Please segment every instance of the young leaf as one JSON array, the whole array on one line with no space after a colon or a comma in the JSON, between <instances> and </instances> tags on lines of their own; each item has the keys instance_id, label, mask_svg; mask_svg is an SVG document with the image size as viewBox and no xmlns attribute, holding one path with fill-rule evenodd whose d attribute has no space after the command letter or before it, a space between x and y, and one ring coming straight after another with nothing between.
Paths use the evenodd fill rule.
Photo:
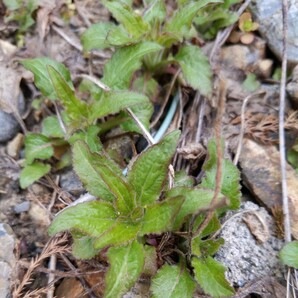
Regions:
<instances>
[{"instance_id":1,"label":"young leaf","mask_svg":"<svg viewBox=\"0 0 298 298\"><path fill-rule=\"evenodd\" d=\"M298 269L298 241L293 241L289 243L288 243L284 246L280 252L280 256L281 260L284 264L294 268L297 269Z\"/></svg>"},{"instance_id":2,"label":"young leaf","mask_svg":"<svg viewBox=\"0 0 298 298\"><path fill-rule=\"evenodd\" d=\"M175 60L180 64L185 81L193 88L199 90L204 96L210 95L212 89L211 72L210 65L207 57L203 53L201 49L195 46L190 45L188 46L181 47L178 53L175 57Z\"/></svg>"},{"instance_id":3,"label":"young leaf","mask_svg":"<svg viewBox=\"0 0 298 298\"><path fill-rule=\"evenodd\" d=\"M148 98L142 94L130 91L111 91L103 94L100 100L93 103L90 108L91 112L89 117L89 121L92 122L95 120L108 115L117 113L123 109L128 108L135 105L144 103L148 104L149 102Z\"/></svg>"},{"instance_id":4,"label":"young leaf","mask_svg":"<svg viewBox=\"0 0 298 298\"><path fill-rule=\"evenodd\" d=\"M119 167L110 159L106 156L102 154L91 153L89 149L83 141L77 141L73 146L73 159L74 169L90 193L102 199L111 201L117 198L121 202L124 204L123 209L127 203L129 207L126 211L132 210L134 195L126 183L121 177L122 173Z\"/></svg>"},{"instance_id":5,"label":"young leaf","mask_svg":"<svg viewBox=\"0 0 298 298\"><path fill-rule=\"evenodd\" d=\"M87 236L81 235L81 233L72 232L73 242L74 240L72 247L72 254L78 259L90 259L96 256L99 252L100 251L96 249L95 250L93 245L94 243L94 238Z\"/></svg>"},{"instance_id":6,"label":"young leaf","mask_svg":"<svg viewBox=\"0 0 298 298\"><path fill-rule=\"evenodd\" d=\"M143 20L141 16L139 15L129 6L117 1L109 1L103 0L102 2L109 10L112 14L115 19L121 24L123 25L123 26L129 34L130 35L136 38L137 38L144 34L148 31L149 27Z\"/></svg>"},{"instance_id":7,"label":"young leaf","mask_svg":"<svg viewBox=\"0 0 298 298\"><path fill-rule=\"evenodd\" d=\"M177 187L190 187L190 188L194 186L195 181L193 177L187 175L185 171L183 170L182 170L175 173L174 182L174 186Z\"/></svg>"},{"instance_id":8,"label":"young leaf","mask_svg":"<svg viewBox=\"0 0 298 298\"><path fill-rule=\"evenodd\" d=\"M105 64L104 73L104 77L102 80L106 85L113 89L119 90L128 89L130 85L131 78L133 74L141 65L141 60L145 55L162 49L162 47L156 43L150 42L141 42L139 44L118 49L116 51L110 60Z\"/></svg>"},{"instance_id":9,"label":"young leaf","mask_svg":"<svg viewBox=\"0 0 298 298\"><path fill-rule=\"evenodd\" d=\"M199 1L189 1L187 4L180 8L176 10L175 14L172 17L167 23L165 28L165 32L171 32L175 33L182 34L182 36L188 32L190 30L191 24L198 11L205 6L210 3L221 3L224 1L220 0L201 0Z\"/></svg>"},{"instance_id":10,"label":"young leaf","mask_svg":"<svg viewBox=\"0 0 298 298\"><path fill-rule=\"evenodd\" d=\"M188 298L192 298L195 288L195 283L188 272L185 268L181 268L177 266L172 266L165 264L158 272L152 280L151 289L153 293L153 298L182 298L180 297Z\"/></svg>"},{"instance_id":11,"label":"young leaf","mask_svg":"<svg viewBox=\"0 0 298 298\"><path fill-rule=\"evenodd\" d=\"M105 298L113 298L122 297L124 293L130 290L140 275L142 271L144 264L144 254L142 245L135 241L123 247L110 248L107 254L110 263L110 267L107 273L106 278Z\"/></svg>"},{"instance_id":12,"label":"young leaf","mask_svg":"<svg viewBox=\"0 0 298 298\"><path fill-rule=\"evenodd\" d=\"M133 187L137 194L137 205L143 207L156 201L159 197L167 176L168 168L173 155L175 152L180 133L179 131L174 131L166 136L157 144L152 146L140 154L137 159L133 164L131 169L128 173L128 181Z\"/></svg>"},{"instance_id":13,"label":"young leaf","mask_svg":"<svg viewBox=\"0 0 298 298\"><path fill-rule=\"evenodd\" d=\"M109 32L117 27L117 26L112 23L101 23L97 24L94 24L90 26L87 30L85 30L81 37L81 40L83 45L84 51L89 51L95 49L102 49L110 47L110 45L107 41L107 36Z\"/></svg>"},{"instance_id":14,"label":"young leaf","mask_svg":"<svg viewBox=\"0 0 298 298\"><path fill-rule=\"evenodd\" d=\"M70 88L70 87L65 80L61 74L55 68L48 64L47 68L49 76L58 98L61 100L69 118L78 122L83 119L88 117L88 108L86 103L77 98L76 98L74 90ZM78 123L78 125L82 125L82 123Z\"/></svg>"},{"instance_id":15,"label":"young leaf","mask_svg":"<svg viewBox=\"0 0 298 298\"><path fill-rule=\"evenodd\" d=\"M168 199L164 201L155 203L145 208L145 214L142 220L142 227L140 231L141 235L154 233L158 234L170 230L172 225L173 219L178 212L183 202L183 198L179 197Z\"/></svg>"},{"instance_id":16,"label":"young leaf","mask_svg":"<svg viewBox=\"0 0 298 298\"><path fill-rule=\"evenodd\" d=\"M25 68L33 72L34 76L34 81L36 85L40 90L43 94L43 95L52 99L57 99L57 95L55 91L51 81L47 70L47 66L51 66L55 68L62 76L70 88L74 89L71 79L70 73L64 65L46 57L41 57L43 58L28 59L21 62Z\"/></svg>"},{"instance_id":17,"label":"young leaf","mask_svg":"<svg viewBox=\"0 0 298 298\"><path fill-rule=\"evenodd\" d=\"M224 239L222 238L214 239L216 240L211 239L205 240L201 240L201 236L193 239L192 240L191 247L192 255L196 255L198 257L202 257L202 256L206 257L208 256L212 256L217 252L220 247L220 246L224 244Z\"/></svg>"},{"instance_id":18,"label":"young leaf","mask_svg":"<svg viewBox=\"0 0 298 298\"><path fill-rule=\"evenodd\" d=\"M24 168L22 170L20 176L20 185L22 189L25 189L26 188L34 182L41 178L42 177L46 174L50 172L51 168L50 165L41 163L42 162L35 162L30 165L28 165Z\"/></svg>"},{"instance_id":19,"label":"young leaf","mask_svg":"<svg viewBox=\"0 0 298 298\"><path fill-rule=\"evenodd\" d=\"M140 40L130 36L121 24L120 26L118 26L114 29L109 31L107 37L107 42L108 42L110 46L117 46L115 47L127 46L129 45L138 43Z\"/></svg>"},{"instance_id":20,"label":"young leaf","mask_svg":"<svg viewBox=\"0 0 298 298\"><path fill-rule=\"evenodd\" d=\"M194 267L195 277L202 288L203 288L204 292L214 297L222 297L231 296L235 293L234 290L225 278L224 271L225 273L225 267L213 259L213 258L209 256L206 258L192 258L192 266Z\"/></svg>"},{"instance_id":21,"label":"young leaf","mask_svg":"<svg viewBox=\"0 0 298 298\"><path fill-rule=\"evenodd\" d=\"M53 156L54 152L51 142L51 140L47 137L41 134L31 133L30 133L26 135L25 142L25 156L27 164L31 164L36 159L47 159Z\"/></svg>"},{"instance_id":22,"label":"young leaf","mask_svg":"<svg viewBox=\"0 0 298 298\"><path fill-rule=\"evenodd\" d=\"M95 237L99 237L103 233L109 229L111 225L113 225L117 218L115 210L112 204L108 202L98 201L90 201L92 202L81 203L71 207L65 209L55 217L52 223L49 228L49 234L52 235L62 231L72 230L80 232L89 236Z\"/></svg>"},{"instance_id":23,"label":"young leaf","mask_svg":"<svg viewBox=\"0 0 298 298\"><path fill-rule=\"evenodd\" d=\"M61 138L65 137L64 136L64 133L60 125L57 117L55 116L49 116L44 119L42 125L42 134L48 137Z\"/></svg>"},{"instance_id":24,"label":"young leaf","mask_svg":"<svg viewBox=\"0 0 298 298\"><path fill-rule=\"evenodd\" d=\"M111 224L109 228L97 238L95 239L94 244L94 248L96 249L100 249L104 248L108 246L119 246L125 244L132 241L132 240L136 239L138 233L140 229L140 223L134 224L130 222L132 221L128 220L126 222L118 220Z\"/></svg>"},{"instance_id":25,"label":"young leaf","mask_svg":"<svg viewBox=\"0 0 298 298\"><path fill-rule=\"evenodd\" d=\"M236 166L229 160L223 158L222 168L222 172L221 193L230 200L229 208L234 209L239 208L240 202L239 200L241 195L240 190L240 183L239 185L240 178L240 174ZM201 186L210 189L215 189L217 165L216 166L217 160L216 145L214 140L211 140L208 145L208 149L209 157L208 161L204 164L204 168L206 175L201 184Z\"/></svg>"},{"instance_id":26,"label":"young leaf","mask_svg":"<svg viewBox=\"0 0 298 298\"><path fill-rule=\"evenodd\" d=\"M166 16L166 9L165 2L162 0L154 0L146 10L144 14L143 19L152 26L158 21L160 25L163 22Z\"/></svg>"},{"instance_id":27,"label":"young leaf","mask_svg":"<svg viewBox=\"0 0 298 298\"><path fill-rule=\"evenodd\" d=\"M176 187L166 192L166 196L168 197L183 196L185 199L183 203L179 212L175 218L174 225L174 229L178 229L182 224L185 217L190 214L193 214L199 211L200 209L208 207L214 195L214 191L206 189L196 188L191 189L186 187Z\"/></svg>"}]
</instances>

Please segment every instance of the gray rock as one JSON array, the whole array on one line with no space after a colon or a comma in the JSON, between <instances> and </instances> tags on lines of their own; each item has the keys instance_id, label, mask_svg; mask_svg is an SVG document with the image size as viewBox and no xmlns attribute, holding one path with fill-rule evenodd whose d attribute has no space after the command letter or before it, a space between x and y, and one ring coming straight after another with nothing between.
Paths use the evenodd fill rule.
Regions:
<instances>
[{"instance_id":1,"label":"gray rock","mask_svg":"<svg viewBox=\"0 0 298 298\"><path fill-rule=\"evenodd\" d=\"M5 297L10 297L10 285L12 278L13 269L16 263L16 259L14 253L15 244L16 240L14 233L10 226L4 223L0 223L0 297L7 298Z\"/></svg>"},{"instance_id":2,"label":"gray rock","mask_svg":"<svg viewBox=\"0 0 298 298\"><path fill-rule=\"evenodd\" d=\"M30 203L29 201L25 201L21 203L16 205L15 207L14 205L14 212L18 214L23 212L27 212L30 208Z\"/></svg>"},{"instance_id":3,"label":"gray rock","mask_svg":"<svg viewBox=\"0 0 298 298\"><path fill-rule=\"evenodd\" d=\"M73 170L69 170L61 174L60 185L60 187L64 190L69 192L74 195L79 195L83 193L84 189L82 184L75 172Z\"/></svg>"},{"instance_id":4,"label":"gray rock","mask_svg":"<svg viewBox=\"0 0 298 298\"><path fill-rule=\"evenodd\" d=\"M282 28L282 1L278 0L252 0L250 4L250 8L253 15L254 19L259 25L259 31L266 41L269 47L276 56L281 60L282 52L282 41L283 37ZM288 60L290 64L294 65L298 63L298 29L297 25L298 15L298 0L289 0L288 21Z\"/></svg>"},{"instance_id":5,"label":"gray rock","mask_svg":"<svg viewBox=\"0 0 298 298\"><path fill-rule=\"evenodd\" d=\"M225 223L219 237L221 237L225 240L225 244L223 245L215 256L215 259L227 267L226 275L227 279L235 286L242 287L250 281L266 276L275 276L282 279L283 267L279 261L278 254L283 245L283 241L273 236L274 232L273 230L274 224L272 219L268 213L264 208L261 208L251 202L244 203L239 211L239 216L231 216L234 214L230 211L224 221ZM257 241L246 224L243 220L246 213L241 211L250 211L257 210L264 220L264 224L268 227L268 239L262 243Z\"/></svg>"},{"instance_id":6,"label":"gray rock","mask_svg":"<svg viewBox=\"0 0 298 298\"><path fill-rule=\"evenodd\" d=\"M0 143L5 142L11 139L16 135L20 128L19 124L15 118L13 114L10 114L5 112L0 109ZM21 114L24 112L25 108L25 101L23 95L21 91L19 98L19 105L18 107Z\"/></svg>"}]
</instances>

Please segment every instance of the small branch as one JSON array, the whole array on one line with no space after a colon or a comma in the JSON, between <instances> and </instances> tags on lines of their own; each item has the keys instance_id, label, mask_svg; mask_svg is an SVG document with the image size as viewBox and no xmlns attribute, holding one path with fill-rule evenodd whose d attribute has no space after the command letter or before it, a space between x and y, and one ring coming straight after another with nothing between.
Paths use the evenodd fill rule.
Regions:
<instances>
[{"instance_id":1,"label":"small branch","mask_svg":"<svg viewBox=\"0 0 298 298\"><path fill-rule=\"evenodd\" d=\"M286 159L285 138L284 125L285 103L287 66L287 40L288 18L288 5L287 0L283 0L282 4L283 26L283 39L282 72L280 86L280 93L279 116L279 141L280 161L281 173L282 195L283 207L284 223L284 227L285 241L290 243L291 239L291 233L290 218L289 209L288 194L286 176Z\"/></svg>"},{"instance_id":2,"label":"small branch","mask_svg":"<svg viewBox=\"0 0 298 298\"><path fill-rule=\"evenodd\" d=\"M85 74L79 74L81 75L77 75L77 77L81 77L86 79L90 81L106 92L108 92L112 90L106 85L100 81L100 80L93 76Z\"/></svg>"},{"instance_id":3,"label":"small branch","mask_svg":"<svg viewBox=\"0 0 298 298\"><path fill-rule=\"evenodd\" d=\"M49 263L49 269L51 270L55 270L56 268L57 258L56 254L52 254L54 255L51 255ZM47 294L47 298L53 298L54 296L54 289L55 291L54 285L48 290ZM52 284L55 279L55 274L51 273L48 276L48 285Z\"/></svg>"}]
</instances>

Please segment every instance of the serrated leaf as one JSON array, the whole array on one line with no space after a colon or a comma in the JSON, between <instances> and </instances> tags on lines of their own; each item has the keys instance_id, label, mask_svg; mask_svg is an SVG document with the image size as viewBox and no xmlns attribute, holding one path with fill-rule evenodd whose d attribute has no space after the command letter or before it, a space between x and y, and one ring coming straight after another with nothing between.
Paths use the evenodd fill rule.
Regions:
<instances>
[{"instance_id":1,"label":"serrated leaf","mask_svg":"<svg viewBox=\"0 0 298 298\"><path fill-rule=\"evenodd\" d=\"M61 74L55 68L48 64L47 68L49 76L58 98L60 99L64 107L69 118L78 122L78 125L82 125L82 120L88 117L88 108L87 104L76 97L73 88L72 90Z\"/></svg>"},{"instance_id":2,"label":"serrated leaf","mask_svg":"<svg viewBox=\"0 0 298 298\"><path fill-rule=\"evenodd\" d=\"M94 238L87 236L82 236L82 234L79 238L74 231L72 234L73 240L74 241L72 247L72 254L78 259L90 259L96 256L99 252L99 250L95 249L93 245L94 243Z\"/></svg>"},{"instance_id":3,"label":"serrated leaf","mask_svg":"<svg viewBox=\"0 0 298 298\"><path fill-rule=\"evenodd\" d=\"M149 27L143 20L141 16L136 13L130 6L120 2L116 1L109 1L103 0L102 2L108 9L112 14L115 19L121 24L123 25L123 26L129 34L136 38L137 38L144 34L148 31Z\"/></svg>"},{"instance_id":4,"label":"serrated leaf","mask_svg":"<svg viewBox=\"0 0 298 298\"><path fill-rule=\"evenodd\" d=\"M110 226L104 233L99 236L101 237L96 238L94 242L94 246L96 249L100 249L104 248L108 246L119 246L127 243L132 241L132 240L136 239L138 233L140 229L140 224L138 223L133 224L130 220L126 221L128 222L120 221L120 219L111 224Z\"/></svg>"},{"instance_id":5,"label":"serrated leaf","mask_svg":"<svg viewBox=\"0 0 298 298\"><path fill-rule=\"evenodd\" d=\"M121 25L119 26L118 26L112 30L109 31L107 37L107 42L108 42L110 46L127 46L129 45L138 43L139 39L134 38L129 35L122 25Z\"/></svg>"},{"instance_id":6,"label":"serrated leaf","mask_svg":"<svg viewBox=\"0 0 298 298\"><path fill-rule=\"evenodd\" d=\"M84 235L95 237L99 237L101 234L110 229L117 219L117 215L115 210L112 204L108 202L98 201L90 201L92 202L81 203L71 207L65 209L55 217L52 223L49 228L49 234L52 235L62 231L74 230L86 234Z\"/></svg>"},{"instance_id":7,"label":"serrated leaf","mask_svg":"<svg viewBox=\"0 0 298 298\"><path fill-rule=\"evenodd\" d=\"M60 125L57 117L55 116L49 116L44 119L42 123L42 131L43 135L48 136L46 137L62 138L64 137L64 133Z\"/></svg>"},{"instance_id":8,"label":"serrated leaf","mask_svg":"<svg viewBox=\"0 0 298 298\"><path fill-rule=\"evenodd\" d=\"M200 285L203 289L205 293L210 295L213 297L221 297L232 296L235 292L234 290L225 278L224 271L225 273L225 267L213 259L213 258L209 256L206 258L192 258L192 266L194 267L195 277Z\"/></svg>"},{"instance_id":9,"label":"serrated leaf","mask_svg":"<svg viewBox=\"0 0 298 298\"><path fill-rule=\"evenodd\" d=\"M77 141L73 146L73 159L74 169L88 190L91 194L100 198L111 201L115 199L117 200L117 204L120 212L128 212L132 210L134 206L135 195L131 189L126 183L122 177L122 173L120 169L113 161L103 154L91 153L89 149L83 141Z\"/></svg>"},{"instance_id":10,"label":"serrated leaf","mask_svg":"<svg viewBox=\"0 0 298 298\"><path fill-rule=\"evenodd\" d=\"M207 225L204 229L200 234L199 237L202 238L209 236L213 233L220 229L221 225L217 215L215 213ZM205 214L200 214L196 219L193 225L193 231L196 231L201 224L204 220L206 216Z\"/></svg>"},{"instance_id":11,"label":"serrated leaf","mask_svg":"<svg viewBox=\"0 0 298 298\"><path fill-rule=\"evenodd\" d=\"M30 133L26 135L25 142L25 156L27 164L31 164L36 159L47 159L53 156L54 152L51 141L49 138L41 134L34 133Z\"/></svg>"},{"instance_id":12,"label":"serrated leaf","mask_svg":"<svg viewBox=\"0 0 298 298\"><path fill-rule=\"evenodd\" d=\"M24 168L22 170L20 174L20 185L22 189L24 189L51 171L51 166L47 164L44 164L40 162L35 162L30 165L28 165Z\"/></svg>"},{"instance_id":13,"label":"serrated leaf","mask_svg":"<svg viewBox=\"0 0 298 298\"><path fill-rule=\"evenodd\" d=\"M128 173L127 179L137 193L137 205L143 207L156 201L159 197L166 179L169 165L173 155L175 152L180 133L179 131L175 131L165 136L158 144L152 146L141 153L133 164L130 171Z\"/></svg>"},{"instance_id":14,"label":"serrated leaf","mask_svg":"<svg viewBox=\"0 0 298 298\"><path fill-rule=\"evenodd\" d=\"M98 136L99 131L100 133L100 129L98 126L94 125L90 125L87 130L86 137L85 139L91 152L93 153L102 151L103 146Z\"/></svg>"},{"instance_id":15,"label":"serrated leaf","mask_svg":"<svg viewBox=\"0 0 298 298\"><path fill-rule=\"evenodd\" d=\"M141 65L141 60L145 55L162 49L162 47L156 43L150 42L141 42L140 44L124 47L116 50L116 51L110 60L105 65L104 72L104 76L102 80L106 85L115 90L119 90L128 89L130 85L131 78L133 74Z\"/></svg>"},{"instance_id":16,"label":"serrated leaf","mask_svg":"<svg viewBox=\"0 0 298 298\"><path fill-rule=\"evenodd\" d=\"M166 231L170 230L173 222L173 218L175 217L179 210L182 204L184 199L181 197L175 197L177 198L172 198L164 201L155 203L145 208L145 214L142 220L143 223L140 232L141 235L148 234L159 234Z\"/></svg>"},{"instance_id":17,"label":"serrated leaf","mask_svg":"<svg viewBox=\"0 0 298 298\"><path fill-rule=\"evenodd\" d=\"M217 252L220 247L220 246L224 244L224 239L222 238L214 239L216 240L211 239L205 240L201 240L201 237L197 237L193 239L191 245L192 255L196 255L198 257L202 257L202 256L206 257L208 256L212 256Z\"/></svg>"},{"instance_id":18,"label":"serrated leaf","mask_svg":"<svg viewBox=\"0 0 298 298\"><path fill-rule=\"evenodd\" d=\"M210 65L208 59L204 54L200 48L196 46L188 45L190 46L185 46L181 47L177 55L175 56L175 60L180 64L185 81L193 88L200 91L204 95L206 96L211 94L212 87L211 72Z\"/></svg>"},{"instance_id":19,"label":"serrated leaf","mask_svg":"<svg viewBox=\"0 0 298 298\"><path fill-rule=\"evenodd\" d=\"M196 286L189 273L185 268L181 268L177 266L172 266L165 264L152 279L151 288L150 288L153 293L153 298L182 298L180 297L188 298L192 298Z\"/></svg>"},{"instance_id":20,"label":"serrated leaf","mask_svg":"<svg viewBox=\"0 0 298 298\"><path fill-rule=\"evenodd\" d=\"M235 165L229 160L223 158L222 167L222 174L221 189L220 191L225 197L229 199L229 208L234 209L239 208L240 202L239 200L241 195L240 190L240 175L239 171ZM216 181L217 162L217 158L216 145L214 140L211 140L208 145L208 149L209 157L208 161L205 163L203 167L205 171L205 177L202 181L201 186L210 189L215 189Z\"/></svg>"},{"instance_id":21,"label":"serrated leaf","mask_svg":"<svg viewBox=\"0 0 298 298\"><path fill-rule=\"evenodd\" d=\"M200 209L208 207L214 195L214 191L206 189L198 188L175 187L168 191L167 190L166 196L169 197L179 196L183 196L185 200L184 201L179 212L175 218L174 229L178 229L182 224L184 219L187 215L197 213Z\"/></svg>"},{"instance_id":22,"label":"serrated leaf","mask_svg":"<svg viewBox=\"0 0 298 298\"><path fill-rule=\"evenodd\" d=\"M154 26L154 24L158 22L160 24L165 20L166 14L166 9L165 2L162 0L154 0L146 10L143 17L144 21Z\"/></svg>"},{"instance_id":23,"label":"serrated leaf","mask_svg":"<svg viewBox=\"0 0 298 298\"><path fill-rule=\"evenodd\" d=\"M177 9L173 16L171 18L167 23L165 28L165 32L172 32L182 34L182 36L188 32L190 30L191 24L194 18L200 9L211 3L221 3L224 1L220 0L202 0L198 1L193 1L189 2L181 8Z\"/></svg>"},{"instance_id":24,"label":"serrated leaf","mask_svg":"<svg viewBox=\"0 0 298 298\"><path fill-rule=\"evenodd\" d=\"M109 32L117 27L117 26L112 23L100 23L98 24L94 24L90 26L87 30L85 30L81 37L82 44L85 51L89 51L95 49L102 49L110 47L110 45L107 41L107 36Z\"/></svg>"},{"instance_id":25,"label":"serrated leaf","mask_svg":"<svg viewBox=\"0 0 298 298\"><path fill-rule=\"evenodd\" d=\"M104 298L113 298L122 297L123 294L129 291L139 277L142 271L144 264L144 254L142 245L135 241L125 247L110 248L107 254L109 260L110 266L105 279L106 285Z\"/></svg>"},{"instance_id":26,"label":"serrated leaf","mask_svg":"<svg viewBox=\"0 0 298 298\"><path fill-rule=\"evenodd\" d=\"M298 241L293 241L288 243L282 248L282 249L280 252L280 258L282 262L286 265L287 265L296 269L298 269Z\"/></svg>"},{"instance_id":27,"label":"serrated leaf","mask_svg":"<svg viewBox=\"0 0 298 298\"><path fill-rule=\"evenodd\" d=\"M128 108L138 104L149 103L148 98L144 95L136 92L128 91L111 91L103 94L100 100L93 103L90 108L91 112L89 117L89 121L92 122L95 120L108 115L117 113L126 108Z\"/></svg>"},{"instance_id":28,"label":"serrated leaf","mask_svg":"<svg viewBox=\"0 0 298 298\"><path fill-rule=\"evenodd\" d=\"M33 72L34 76L34 81L36 85L40 90L43 94L43 95L52 99L57 99L57 95L55 91L51 81L47 70L47 66L51 66L55 68L62 76L70 88L73 89L73 85L71 79L70 73L66 67L61 63L59 63L51 59L46 57L41 58L29 59L21 61L25 68Z\"/></svg>"}]
</instances>

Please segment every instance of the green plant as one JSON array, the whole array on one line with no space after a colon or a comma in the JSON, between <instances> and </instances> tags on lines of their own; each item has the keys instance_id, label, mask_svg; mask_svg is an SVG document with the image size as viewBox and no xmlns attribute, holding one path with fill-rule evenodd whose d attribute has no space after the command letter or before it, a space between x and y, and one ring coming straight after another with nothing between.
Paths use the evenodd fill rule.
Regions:
<instances>
[{"instance_id":1,"label":"green plant","mask_svg":"<svg viewBox=\"0 0 298 298\"><path fill-rule=\"evenodd\" d=\"M210 142L209 147L210 156L204 167L206 171L206 176L198 187L184 186L184 182L174 183L174 187L169 189L166 184L169 164L174 153L179 136L179 132L175 131L163 138L161 142L150 147L138 156L131 166L126 178L122 175L121 170L103 151L92 153L87 144L80 140L75 142L72 150L74 167L76 172L84 184L89 193L101 199L94 201L75 205L64 210L54 219L49 229L51 235L63 231L70 231L73 237L73 253L75 257L84 259L93 257L103 250L108 249L107 254L110 266L106 276L106 288L105 297L121 297L135 282L144 270L144 260L149 258L151 264L156 264L157 247L149 244L158 242L160 233L169 232L176 233L176 247L172 250L180 252L177 264L173 266L167 265L162 266L153 280L151 289L155 297L182 297L191 297L196 286L195 279L205 291L215 297L233 295L233 289L224 278L224 267L212 258L222 243L222 239L215 240L207 238L221 227L217 217L228 208L237 209L239 205L239 173L229 160L223 160L224 168L220 195L218 199L218 203L227 199L228 203L222 205L204 230L196 236L196 232L205 217L203 210L209 206L214 194L217 159L215 141ZM186 238L180 237L181 231L190 232ZM192 266L194 271L194 278L190 272ZM201 211L199 216L191 217Z\"/></svg>"},{"instance_id":2,"label":"green plant","mask_svg":"<svg viewBox=\"0 0 298 298\"><path fill-rule=\"evenodd\" d=\"M294 241L287 243L280 252L280 258L283 263L288 266L298 269L298 241Z\"/></svg>"},{"instance_id":3,"label":"green plant","mask_svg":"<svg viewBox=\"0 0 298 298\"><path fill-rule=\"evenodd\" d=\"M7 12L8 15L5 18L5 22L13 21L17 22L19 26L18 31L20 33L24 33L29 27L33 25L35 21L32 17L32 13L38 8L38 0L5 0L3 1L8 11Z\"/></svg>"}]
</instances>

